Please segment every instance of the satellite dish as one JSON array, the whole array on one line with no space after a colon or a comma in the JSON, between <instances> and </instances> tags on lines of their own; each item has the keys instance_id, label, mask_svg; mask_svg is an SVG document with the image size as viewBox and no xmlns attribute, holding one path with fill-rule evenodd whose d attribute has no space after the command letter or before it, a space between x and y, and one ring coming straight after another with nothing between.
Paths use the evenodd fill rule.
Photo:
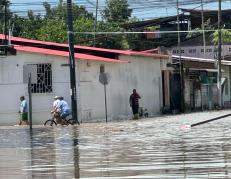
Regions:
<instances>
[{"instance_id":1,"label":"satellite dish","mask_svg":"<svg viewBox=\"0 0 231 179\"><path fill-rule=\"evenodd\" d=\"M110 79L110 75L107 73L100 73L99 78L99 82L104 85L107 85L109 83Z\"/></svg>"}]
</instances>

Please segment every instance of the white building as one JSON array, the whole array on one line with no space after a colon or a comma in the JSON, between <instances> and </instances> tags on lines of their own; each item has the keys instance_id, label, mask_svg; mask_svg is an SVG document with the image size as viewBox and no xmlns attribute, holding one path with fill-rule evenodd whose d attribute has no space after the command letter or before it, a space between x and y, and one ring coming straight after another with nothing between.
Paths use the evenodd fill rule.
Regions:
<instances>
[{"instance_id":1,"label":"white building","mask_svg":"<svg viewBox=\"0 0 231 179\"><path fill-rule=\"evenodd\" d=\"M77 53L75 53L76 61L77 97L79 120L83 122L100 120L105 122L105 114L104 87L99 81L100 70L103 70L110 75L110 83L106 86L107 96L108 120L122 119L127 118L132 114L129 104L129 96L135 87L141 96L140 106L147 108L150 115L158 114L162 105L162 82L161 71L164 67L167 61L168 57L164 55L129 51L76 46ZM69 64L68 57L68 48L66 44L62 44L47 42L31 40L13 37L11 40L17 50L17 55L0 56L0 97L1 101L0 116L0 125L12 125L18 122L19 97L24 94L28 101L28 95L27 84L23 84L23 65L35 65L37 68L37 83L32 85L32 106L33 124L41 124L50 117L50 111L54 95L62 95L70 105L70 82L69 67L64 64Z\"/></svg>"}]
</instances>

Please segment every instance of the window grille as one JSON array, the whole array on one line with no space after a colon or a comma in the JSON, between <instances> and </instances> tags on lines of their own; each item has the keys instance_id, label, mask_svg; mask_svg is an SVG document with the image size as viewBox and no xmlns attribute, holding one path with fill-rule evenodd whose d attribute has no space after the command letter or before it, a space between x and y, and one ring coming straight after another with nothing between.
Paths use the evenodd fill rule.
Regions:
<instances>
[{"instance_id":1,"label":"window grille","mask_svg":"<svg viewBox=\"0 0 231 179\"><path fill-rule=\"evenodd\" d=\"M31 89L32 93L52 93L53 89L52 88L52 65L47 63L48 64L28 64L31 65L36 65L37 67L37 83L32 83L31 85Z\"/></svg>"},{"instance_id":2,"label":"window grille","mask_svg":"<svg viewBox=\"0 0 231 179\"><path fill-rule=\"evenodd\" d=\"M206 49L206 52L212 52L212 49Z\"/></svg>"}]
</instances>

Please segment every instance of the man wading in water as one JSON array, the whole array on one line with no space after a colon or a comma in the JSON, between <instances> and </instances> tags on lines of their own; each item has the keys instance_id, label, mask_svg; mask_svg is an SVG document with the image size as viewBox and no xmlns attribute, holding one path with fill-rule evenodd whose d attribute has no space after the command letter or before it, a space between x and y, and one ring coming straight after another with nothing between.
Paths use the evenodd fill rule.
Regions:
<instances>
[{"instance_id":1,"label":"man wading in water","mask_svg":"<svg viewBox=\"0 0 231 179\"><path fill-rule=\"evenodd\" d=\"M133 92L130 96L129 102L131 107L132 107L133 115L133 119L138 119L139 117L139 111L138 113L139 107L139 99L141 98L140 96L136 91L136 89L133 89Z\"/></svg>"},{"instance_id":2,"label":"man wading in water","mask_svg":"<svg viewBox=\"0 0 231 179\"><path fill-rule=\"evenodd\" d=\"M20 120L19 125L27 125L29 124L28 119L28 112L27 101L26 101L24 96L21 96L20 99L21 103L20 101L20 108L19 112L20 116Z\"/></svg>"}]
</instances>

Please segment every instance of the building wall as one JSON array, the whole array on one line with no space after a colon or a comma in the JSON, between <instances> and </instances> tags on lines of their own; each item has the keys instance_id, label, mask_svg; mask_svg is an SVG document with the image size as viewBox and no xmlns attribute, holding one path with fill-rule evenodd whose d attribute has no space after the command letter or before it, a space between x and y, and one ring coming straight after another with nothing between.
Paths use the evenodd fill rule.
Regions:
<instances>
[{"instance_id":1,"label":"building wall","mask_svg":"<svg viewBox=\"0 0 231 179\"><path fill-rule=\"evenodd\" d=\"M23 84L23 65L27 64L48 63L52 63L53 83L53 92L44 94L33 94L32 98L32 102L33 116L34 123L41 124L41 122L51 117L50 115L50 111L53 101L53 95L63 94L64 98L68 99L68 92L69 94L68 85L69 77L66 69L60 66L61 63L67 63L63 58L38 54L35 54L19 52L17 56L9 56L0 58L0 72L1 76L0 81L0 97L4 102L0 110L0 124L4 125L7 124L14 124L18 123L19 116L18 114L20 101L19 100L19 96L25 95L28 101L28 97L27 84Z\"/></svg>"},{"instance_id":2,"label":"building wall","mask_svg":"<svg viewBox=\"0 0 231 179\"><path fill-rule=\"evenodd\" d=\"M78 61L78 70L76 67L77 76L76 74L77 83L79 119L84 122L91 120L105 120L104 87L99 81L100 65L105 65L105 72L109 73L110 77L110 81L106 88L107 95L108 117L109 120L128 118L131 114L131 109L129 106L129 96L135 87L141 96L140 105L141 106L148 109L150 116L159 113L162 102L161 75L160 64L160 60L152 57L139 57L121 56L120 59L128 59L130 63L119 63L92 61L82 60ZM61 66L61 64L68 64L68 59L64 57L51 56L39 54L22 52L18 52L17 56L11 56L0 58L0 97L4 102L0 110L0 125L12 125L18 123L19 97L25 94L27 101L28 99L27 85L23 83L23 65L27 64L48 63L52 63L52 72L53 92L44 94L33 94L32 97L33 121L34 124L42 124L46 119L50 118L50 111L53 101L53 97L56 95L60 95L64 97L70 105L69 72L69 66Z\"/></svg>"},{"instance_id":3,"label":"building wall","mask_svg":"<svg viewBox=\"0 0 231 179\"><path fill-rule=\"evenodd\" d=\"M80 61L79 65L80 77L81 100L82 120L88 120L93 118L100 120L105 120L105 109L104 86L100 83L99 83L100 65L105 64L105 72L109 74L110 78L109 84L106 87L107 98L108 116L109 120L126 118L131 116L131 109L129 105L129 97L132 92L132 89L136 88L138 93L141 95L140 106L148 109L150 115L153 115L159 113L162 102L162 98L160 60L149 57L137 57L121 56L120 59L129 60L129 63L110 63L91 61Z\"/></svg>"},{"instance_id":4,"label":"building wall","mask_svg":"<svg viewBox=\"0 0 231 179\"><path fill-rule=\"evenodd\" d=\"M207 45L205 49L205 54L204 51L204 47L202 46L182 46L181 49L181 54L182 56L193 57L201 58L216 59L217 57L215 46ZM231 94L230 89L231 91L230 81L231 77L230 68L229 66L224 66L223 64L222 69L223 71L221 76L227 79L225 87L223 94L223 99L224 105L225 103L227 104L228 102L230 107L231 105ZM222 48L222 57L231 55L231 45L223 45ZM175 55L179 55L179 51L178 47L173 47L172 50L172 54ZM215 97L213 98L217 100L217 95L215 95L217 88L216 90L216 86L217 85L213 86L214 95ZM207 87L204 87L202 93L204 93L207 89L208 91ZM211 67L207 66L202 66L205 68L211 68L214 65L210 66Z\"/></svg>"}]
</instances>

